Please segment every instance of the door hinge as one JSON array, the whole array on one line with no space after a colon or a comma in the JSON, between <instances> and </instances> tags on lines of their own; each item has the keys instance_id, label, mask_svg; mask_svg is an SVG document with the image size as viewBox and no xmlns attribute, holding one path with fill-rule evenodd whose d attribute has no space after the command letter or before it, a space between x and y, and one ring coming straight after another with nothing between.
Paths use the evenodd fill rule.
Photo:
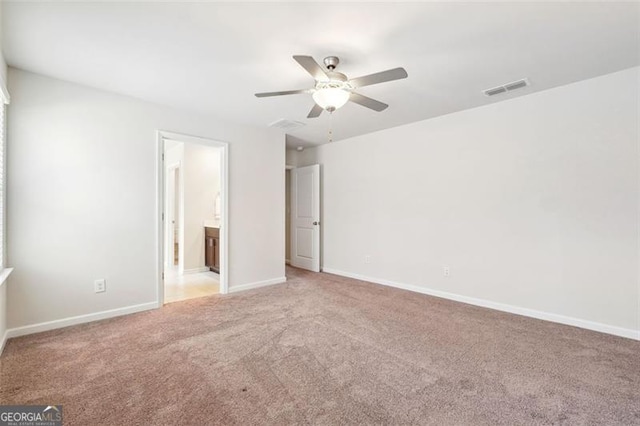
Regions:
<instances>
[{"instance_id":1,"label":"door hinge","mask_svg":"<svg viewBox=\"0 0 640 426\"><path fill-rule=\"evenodd\" d=\"M165 217L164 218L164 213L162 213L162 221L164 221Z\"/></svg>"},{"instance_id":2,"label":"door hinge","mask_svg":"<svg viewBox=\"0 0 640 426\"><path fill-rule=\"evenodd\" d=\"M165 276L164 271L162 274L162 278L164 281Z\"/></svg>"},{"instance_id":3,"label":"door hinge","mask_svg":"<svg viewBox=\"0 0 640 426\"><path fill-rule=\"evenodd\" d=\"M163 152L162 157L162 161L166 160L165 159L165 156Z\"/></svg>"}]
</instances>

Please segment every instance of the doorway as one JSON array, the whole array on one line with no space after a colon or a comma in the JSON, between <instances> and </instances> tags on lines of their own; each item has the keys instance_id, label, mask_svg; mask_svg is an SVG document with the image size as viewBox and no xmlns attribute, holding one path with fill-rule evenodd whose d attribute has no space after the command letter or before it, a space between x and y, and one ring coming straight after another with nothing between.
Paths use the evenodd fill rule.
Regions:
<instances>
[{"instance_id":1,"label":"doorway","mask_svg":"<svg viewBox=\"0 0 640 426\"><path fill-rule=\"evenodd\" d=\"M316 164L310 166L293 168L290 173L290 201L291 205L290 224L290 264L296 267L320 273L321 240L320 201L320 166Z\"/></svg>"},{"instance_id":2,"label":"doorway","mask_svg":"<svg viewBox=\"0 0 640 426\"><path fill-rule=\"evenodd\" d=\"M162 131L158 132L158 305L220 293L226 293L228 288L227 276L228 230L228 148L226 143L208 139ZM216 253L209 253L214 248Z\"/></svg>"}]
</instances>

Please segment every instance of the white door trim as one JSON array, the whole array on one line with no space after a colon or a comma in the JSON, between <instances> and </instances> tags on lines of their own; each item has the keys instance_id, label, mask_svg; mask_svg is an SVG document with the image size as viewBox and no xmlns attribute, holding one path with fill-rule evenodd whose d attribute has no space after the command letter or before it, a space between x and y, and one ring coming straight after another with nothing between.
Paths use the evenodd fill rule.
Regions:
<instances>
[{"instance_id":1,"label":"white door trim","mask_svg":"<svg viewBox=\"0 0 640 426\"><path fill-rule=\"evenodd\" d=\"M165 170L163 157L165 140L174 140L187 143L192 143L219 148L221 153L221 193L220 262L220 293L224 294L228 293L228 252L228 231L229 227L228 202L229 175L228 164L229 151L227 142L160 130L157 130L157 156L156 177L157 182L156 205L156 244L157 306L161 308L164 304L164 282L163 278L164 264L164 235L165 229L163 217L165 204L164 197L164 190Z\"/></svg>"}]
</instances>

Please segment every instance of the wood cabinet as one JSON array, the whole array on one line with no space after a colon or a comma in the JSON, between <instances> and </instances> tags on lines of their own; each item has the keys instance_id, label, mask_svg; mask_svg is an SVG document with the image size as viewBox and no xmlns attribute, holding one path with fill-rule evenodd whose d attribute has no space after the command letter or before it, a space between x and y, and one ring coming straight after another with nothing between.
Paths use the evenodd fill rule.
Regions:
<instances>
[{"instance_id":1,"label":"wood cabinet","mask_svg":"<svg viewBox=\"0 0 640 426\"><path fill-rule=\"evenodd\" d=\"M219 273L220 265L220 255L219 232L219 228L213 228L205 227L205 266L209 267L210 270L214 272Z\"/></svg>"}]
</instances>

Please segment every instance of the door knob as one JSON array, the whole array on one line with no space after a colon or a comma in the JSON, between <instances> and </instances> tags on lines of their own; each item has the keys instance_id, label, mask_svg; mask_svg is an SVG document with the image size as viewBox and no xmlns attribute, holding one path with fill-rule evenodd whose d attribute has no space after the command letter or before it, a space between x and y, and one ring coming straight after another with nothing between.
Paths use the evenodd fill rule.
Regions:
<instances>
[{"instance_id":1,"label":"door knob","mask_svg":"<svg viewBox=\"0 0 640 426\"><path fill-rule=\"evenodd\" d=\"M319 225L320 222L316 221L315 222L314 220L313 225Z\"/></svg>"}]
</instances>

